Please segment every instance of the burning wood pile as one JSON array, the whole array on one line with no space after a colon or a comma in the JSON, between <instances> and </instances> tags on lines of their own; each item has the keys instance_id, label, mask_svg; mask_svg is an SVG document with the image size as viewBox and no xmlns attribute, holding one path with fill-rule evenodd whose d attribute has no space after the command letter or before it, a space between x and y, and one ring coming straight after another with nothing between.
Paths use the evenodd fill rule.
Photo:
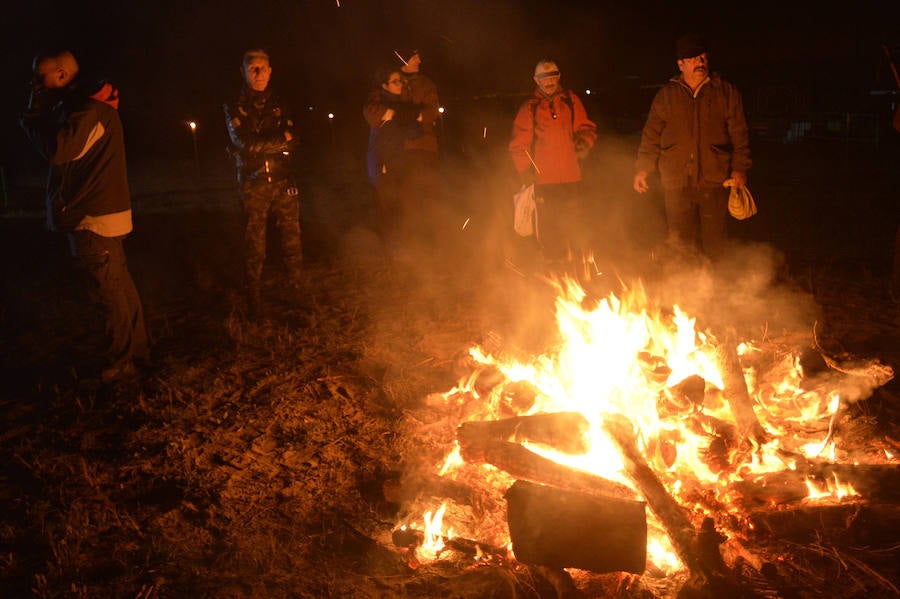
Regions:
<instances>
[{"instance_id":1,"label":"burning wood pile","mask_svg":"<svg viewBox=\"0 0 900 599\"><path fill-rule=\"evenodd\" d=\"M426 514L424 528L409 520L394 530L393 541L410 567L460 554L474 564L527 564L562 572L622 573L657 578L681 577L683 594L690 590L702 596L753 595L739 569L750 569L771 586L778 573L751 546L762 535L798 539L815 535L825 520L860 516L878 519L877 502L900 500L897 463L889 450L872 446L853 451L840 445L840 427L847 410L893 378L891 369L876 362L840 363L815 351L736 340L733 333L698 332L695 320L677 308L654 310L640 288L623 300L613 295L592 301L578 285L564 280L555 306L561 342L545 355L520 359L475 347L470 352L471 375L456 388L431 398L458 421L454 446L437 474L386 491L401 501L441 501Z\"/></svg>"}]
</instances>

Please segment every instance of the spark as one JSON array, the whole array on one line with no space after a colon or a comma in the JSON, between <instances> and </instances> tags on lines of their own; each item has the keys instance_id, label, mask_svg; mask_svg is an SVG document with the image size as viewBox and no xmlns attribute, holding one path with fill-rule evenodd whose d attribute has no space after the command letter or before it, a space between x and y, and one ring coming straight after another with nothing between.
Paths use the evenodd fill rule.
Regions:
<instances>
[{"instance_id":1,"label":"spark","mask_svg":"<svg viewBox=\"0 0 900 599\"><path fill-rule=\"evenodd\" d=\"M528 151L529 150L525 150L525 152L531 163L535 169L535 171L539 174L541 174L541 171Z\"/></svg>"},{"instance_id":2,"label":"spark","mask_svg":"<svg viewBox=\"0 0 900 599\"><path fill-rule=\"evenodd\" d=\"M462 230L465 230L467 226L470 221L470 218L467 218L464 223L462 227Z\"/></svg>"},{"instance_id":3,"label":"spark","mask_svg":"<svg viewBox=\"0 0 900 599\"><path fill-rule=\"evenodd\" d=\"M405 65L408 65L408 62L404 59L403 58L397 50L394 50L394 53L399 60Z\"/></svg>"}]
</instances>

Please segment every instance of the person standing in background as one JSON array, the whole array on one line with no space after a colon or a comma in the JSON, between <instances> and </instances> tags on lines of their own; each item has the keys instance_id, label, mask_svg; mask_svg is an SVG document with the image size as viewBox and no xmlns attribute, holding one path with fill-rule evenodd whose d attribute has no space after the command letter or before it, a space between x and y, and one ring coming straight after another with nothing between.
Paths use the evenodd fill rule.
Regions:
<instances>
[{"instance_id":1,"label":"person standing in background","mask_svg":"<svg viewBox=\"0 0 900 599\"><path fill-rule=\"evenodd\" d=\"M583 104L575 93L562 87L560 70L555 61L544 59L536 65L533 78L536 85L533 96L521 105L514 120L509 152L523 185L535 185L535 198L539 233L537 237L543 256L545 265L551 272L572 274L577 277L581 275L586 243L585 226L583 222L582 172L580 162L586 158L597 139L597 126L588 117Z\"/></svg>"},{"instance_id":2,"label":"person standing in background","mask_svg":"<svg viewBox=\"0 0 900 599\"><path fill-rule=\"evenodd\" d=\"M269 84L272 72L269 56L263 49L252 49L244 53L241 69L244 85L237 99L224 106L226 125L236 160L237 176L245 219L244 247L245 251L244 281L249 316L254 319L259 314L261 282L266 255L266 237L268 216L273 213L279 231L284 261L288 271L289 287L294 289L299 285L302 269L303 253L301 240L299 192L291 163L291 153L296 143L294 124L287 106L280 96L273 92Z\"/></svg>"},{"instance_id":3,"label":"person standing in background","mask_svg":"<svg viewBox=\"0 0 900 599\"><path fill-rule=\"evenodd\" d=\"M66 234L74 261L92 299L103 313L107 340L104 361L98 376L103 383L113 383L138 375L136 365L149 361L149 349L142 303L127 266L123 240L133 229L130 191L128 183L123 129L118 112L119 92L107 81L84 81L79 75L79 64L71 51L39 53L34 59L32 90L28 104L20 122L26 134L49 163L50 171L46 197L48 225L51 230Z\"/></svg>"},{"instance_id":4,"label":"person standing in background","mask_svg":"<svg viewBox=\"0 0 900 599\"><path fill-rule=\"evenodd\" d=\"M747 184L747 173L751 166L748 129L741 96L736 87L709 70L709 57L705 41L695 33L679 37L676 43L677 64L680 74L669 81L655 96L644 127L636 161L632 188L639 194L649 190L648 175L658 169L665 192L665 206L670 245L677 255L694 255L700 253L710 259L718 259L726 249L726 220L729 191L723 184L729 178L737 188Z\"/></svg>"}]
</instances>

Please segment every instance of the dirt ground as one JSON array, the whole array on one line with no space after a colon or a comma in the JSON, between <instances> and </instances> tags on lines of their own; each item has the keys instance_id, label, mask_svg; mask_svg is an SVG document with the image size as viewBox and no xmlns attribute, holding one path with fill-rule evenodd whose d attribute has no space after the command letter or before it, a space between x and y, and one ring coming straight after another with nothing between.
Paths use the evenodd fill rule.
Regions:
<instances>
[{"instance_id":1,"label":"dirt ground","mask_svg":"<svg viewBox=\"0 0 900 599\"><path fill-rule=\"evenodd\" d=\"M390 264L371 229L371 196L357 161L344 158L341 169L318 163L304 174L303 227L307 268L301 290L281 286L277 247L272 249L262 319L247 321L240 296L240 218L226 165L210 164L201 179L186 177L187 166L162 163L132 165L136 230L125 246L154 341L154 366L139 381L104 389L78 373L92 354L91 324L67 268L64 241L45 232L32 187L11 190L19 203L0 217L3 269L0 460L0 597L178 597L662 597L683 581L613 574L576 576L574 588L546 569L499 565L474 567L471 558L412 569L390 542L392 529L421 505L392 502L384 495L385 482L436 468L453 443L459 417L427 399L454 386L467 371L467 349L477 343L539 351L552 333L552 295L506 265L516 240L504 229L509 180L485 174L501 167L502 153L476 149L447 168L451 198L431 245ZM899 194L894 155L850 161L844 149L773 145L755 148L757 164L751 183L761 214L732 228L744 267L718 281L757 299L733 324L752 338L811 340L814 325L818 342L835 357L875 360L900 369L900 314L888 291ZM758 547L781 572L781 582L746 587L748 597L897 597L900 580L897 532L886 531L864 547L839 538L799 542L767 537ZM597 293L641 277L652 290L673 278L657 256L662 227L658 197L638 198L628 192L626 154L611 146L596 153L587 179L596 201ZM848 442L900 449L900 390L895 379L847 414ZM479 518L497 518L487 504ZM695 299L701 311L709 298Z\"/></svg>"}]
</instances>

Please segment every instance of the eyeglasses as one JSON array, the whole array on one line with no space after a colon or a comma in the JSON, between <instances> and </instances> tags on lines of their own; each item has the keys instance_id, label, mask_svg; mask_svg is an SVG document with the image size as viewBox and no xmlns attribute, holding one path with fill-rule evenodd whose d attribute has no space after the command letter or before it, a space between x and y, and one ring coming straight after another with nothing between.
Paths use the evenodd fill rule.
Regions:
<instances>
[{"instance_id":1,"label":"eyeglasses","mask_svg":"<svg viewBox=\"0 0 900 599\"><path fill-rule=\"evenodd\" d=\"M560 76L560 71L555 70L547 72L538 74L536 78L540 79L556 78Z\"/></svg>"},{"instance_id":2,"label":"eyeglasses","mask_svg":"<svg viewBox=\"0 0 900 599\"><path fill-rule=\"evenodd\" d=\"M392 79L388 81L388 84L395 85L405 85L406 81L402 79Z\"/></svg>"}]
</instances>

